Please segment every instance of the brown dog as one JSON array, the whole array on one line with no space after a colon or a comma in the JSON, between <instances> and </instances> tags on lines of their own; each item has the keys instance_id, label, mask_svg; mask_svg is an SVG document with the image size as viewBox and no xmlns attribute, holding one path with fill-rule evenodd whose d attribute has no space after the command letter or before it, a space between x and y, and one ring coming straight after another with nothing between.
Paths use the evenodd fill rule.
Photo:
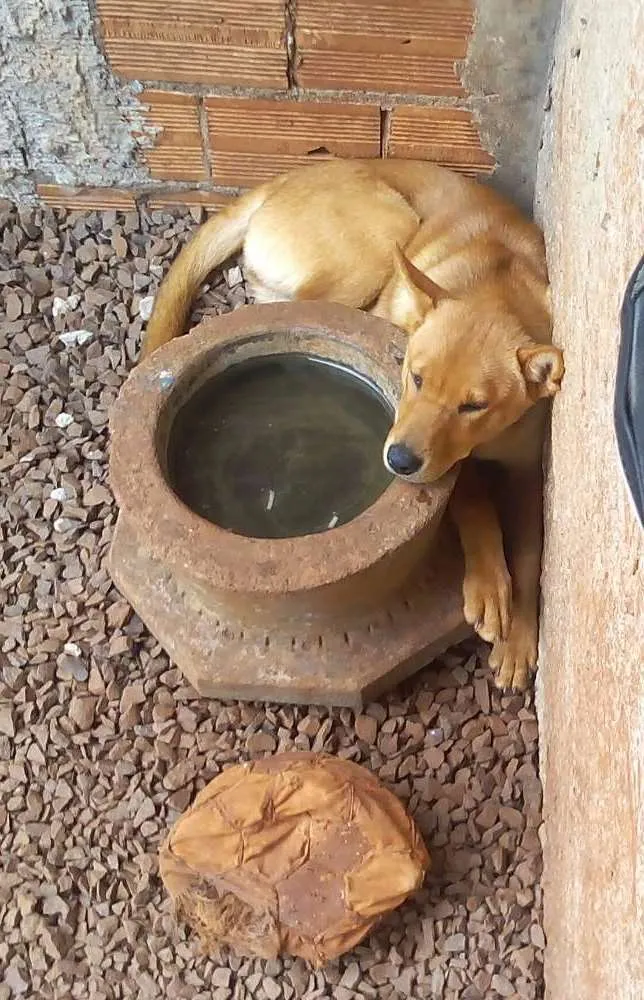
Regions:
<instances>
[{"instance_id":1,"label":"brown dog","mask_svg":"<svg viewBox=\"0 0 644 1000\"><path fill-rule=\"evenodd\" d=\"M282 176L254 190L206 223L177 258L159 291L145 339L143 355L183 332L193 298L210 271L243 246L245 271L259 301L324 299L374 311L409 333L403 369L403 391L396 419L385 445L384 458L391 471L413 483L430 483L466 458L450 506L465 552L464 616L493 647L490 659L500 687L524 688L536 659L541 537L541 454L547 399L558 391L564 370L562 353L551 345L551 320L545 255L541 233L516 208L489 189L439 167L411 160L325 161Z\"/></svg>"}]
</instances>

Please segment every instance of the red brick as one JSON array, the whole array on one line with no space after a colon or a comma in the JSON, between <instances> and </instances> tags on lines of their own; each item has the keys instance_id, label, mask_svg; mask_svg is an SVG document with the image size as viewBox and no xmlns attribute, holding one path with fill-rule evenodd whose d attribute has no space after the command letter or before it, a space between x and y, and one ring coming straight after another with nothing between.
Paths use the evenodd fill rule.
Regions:
<instances>
[{"instance_id":1,"label":"red brick","mask_svg":"<svg viewBox=\"0 0 644 1000\"><path fill-rule=\"evenodd\" d=\"M284 101L278 102L215 98L206 100L214 180L221 185L250 186L290 169L310 162L315 157L343 156L368 157L378 156L380 147L380 110L375 106Z\"/></svg>"},{"instance_id":2,"label":"red brick","mask_svg":"<svg viewBox=\"0 0 644 1000\"><path fill-rule=\"evenodd\" d=\"M150 195L147 201L147 207L151 210L182 208L202 207L208 212L215 212L229 204L234 198L216 191L186 190L184 191L168 192Z\"/></svg>"},{"instance_id":3,"label":"red brick","mask_svg":"<svg viewBox=\"0 0 644 1000\"><path fill-rule=\"evenodd\" d=\"M387 152L388 156L394 157L431 160L467 173L489 173L495 168L494 158L483 148L477 127L470 112L457 109L443 109L414 106L397 106L392 112Z\"/></svg>"},{"instance_id":4,"label":"red brick","mask_svg":"<svg viewBox=\"0 0 644 1000\"><path fill-rule=\"evenodd\" d=\"M464 94L455 62L465 57L473 23L472 0L381 0L376 6L368 0L298 0L297 16L298 82L303 86L319 89L345 88L365 91L460 96Z\"/></svg>"},{"instance_id":5,"label":"red brick","mask_svg":"<svg viewBox=\"0 0 644 1000\"><path fill-rule=\"evenodd\" d=\"M106 52L113 68L122 75L131 79L231 86L286 87L285 15L281 0L171 0L97 0Z\"/></svg>"},{"instance_id":6,"label":"red brick","mask_svg":"<svg viewBox=\"0 0 644 1000\"><path fill-rule=\"evenodd\" d=\"M473 4L470 0L380 0L377 4L369 0L298 0L297 13L297 25L299 36L313 47L325 48L329 40L349 50L356 47L363 51L399 52L403 55L410 52L440 56L450 56L455 59L464 58L473 24Z\"/></svg>"},{"instance_id":7,"label":"red brick","mask_svg":"<svg viewBox=\"0 0 644 1000\"><path fill-rule=\"evenodd\" d=\"M129 211L136 208L135 196L132 191L113 188L102 188L86 186L75 187L47 184L39 184L36 188L36 193L45 205L55 208L64 208L76 211L107 210L111 209Z\"/></svg>"},{"instance_id":8,"label":"red brick","mask_svg":"<svg viewBox=\"0 0 644 1000\"><path fill-rule=\"evenodd\" d=\"M209 176L204 161L200 128L197 97L187 94L148 90L144 92L140 99L149 109L147 117L150 124L162 130L155 139L153 148L144 150L143 157L154 178L166 180L203 180Z\"/></svg>"}]
</instances>

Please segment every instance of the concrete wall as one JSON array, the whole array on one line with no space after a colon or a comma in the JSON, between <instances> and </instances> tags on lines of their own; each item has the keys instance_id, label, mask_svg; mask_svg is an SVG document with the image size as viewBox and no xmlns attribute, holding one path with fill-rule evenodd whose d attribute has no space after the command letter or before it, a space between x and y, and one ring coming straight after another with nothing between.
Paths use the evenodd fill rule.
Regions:
<instances>
[{"instance_id":1,"label":"concrete wall","mask_svg":"<svg viewBox=\"0 0 644 1000\"><path fill-rule=\"evenodd\" d=\"M544 880L547 992L552 1000L640 1000L644 995L644 537L632 511L619 467L612 420L613 391L619 338L619 312L626 282L644 250L644 5L638 0L567 0L556 48L552 98L538 180L538 212L546 230L556 320L555 339L566 351L564 390L555 405L547 496L540 667L540 735L546 835Z\"/></svg>"},{"instance_id":2,"label":"concrete wall","mask_svg":"<svg viewBox=\"0 0 644 1000\"><path fill-rule=\"evenodd\" d=\"M0 194L25 200L36 193L50 203L85 205L111 203L125 207L140 196L155 195L215 206L236 189L253 185L314 155L419 157L434 160L482 177L497 169L493 181L530 209L553 35L560 0L379 0L377 7L354 0L339 5L326 0L242 0L202 5L177 0L5 0L0 5L0 172ZM63 190L74 186L123 189L111 192Z\"/></svg>"},{"instance_id":3,"label":"concrete wall","mask_svg":"<svg viewBox=\"0 0 644 1000\"><path fill-rule=\"evenodd\" d=\"M475 25L463 71L463 80L470 95L469 102L479 123L484 146L494 155L498 166L493 178L494 185L514 199L527 211L532 211L535 188L535 177L545 109L549 103L549 85L553 42L562 4L558 0L477 0Z\"/></svg>"}]
</instances>

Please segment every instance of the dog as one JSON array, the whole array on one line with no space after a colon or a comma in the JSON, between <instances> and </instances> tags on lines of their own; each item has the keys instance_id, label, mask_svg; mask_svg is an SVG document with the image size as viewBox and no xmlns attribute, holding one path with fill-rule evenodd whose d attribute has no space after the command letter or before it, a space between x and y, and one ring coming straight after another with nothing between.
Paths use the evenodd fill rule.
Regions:
<instances>
[{"instance_id":1,"label":"dog","mask_svg":"<svg viewBox=\"0 0 644 1000\"><path fill-rule=\"evenodd\" d=\"M539 588L542 540L542 448L549 401L559 389L564 372L563 353L551 343L552 319L544 243L540 229L493 189L426 161L386 160L334 160L308 165L251 190L203 225L173 263L158 293L141 352L143 357L184 331L192 301L211 270L242 249L244 269L257 301L328 300L373 312L406 332L408 339L402 370L402 393L393 425L384 446L384 461L391 472L411 483L431 484L460 462L461 467L449 509L458 531L464 554L464 618L492 646L489 661L501 689L525 689L537 658Z\"/></svg>"}]
</instances>

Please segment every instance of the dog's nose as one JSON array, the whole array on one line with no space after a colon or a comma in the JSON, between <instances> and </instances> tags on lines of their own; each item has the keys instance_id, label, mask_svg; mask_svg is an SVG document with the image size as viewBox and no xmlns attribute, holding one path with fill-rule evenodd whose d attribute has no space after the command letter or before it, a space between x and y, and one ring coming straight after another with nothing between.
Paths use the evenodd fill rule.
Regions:
<instances>
[{"instance_id":1,"label":"dog's nose","mask_svg":"<svg viewBox=\"0 0 644 1000\"><path fill-rule=\"evenodd\" d=\"M386 460L389 467L396 475L407 476L411 475L419 470L422 464L422 459L420 458L404 444L393 444L389 446L386 455Z\"/></svg>"}]
</instances>

